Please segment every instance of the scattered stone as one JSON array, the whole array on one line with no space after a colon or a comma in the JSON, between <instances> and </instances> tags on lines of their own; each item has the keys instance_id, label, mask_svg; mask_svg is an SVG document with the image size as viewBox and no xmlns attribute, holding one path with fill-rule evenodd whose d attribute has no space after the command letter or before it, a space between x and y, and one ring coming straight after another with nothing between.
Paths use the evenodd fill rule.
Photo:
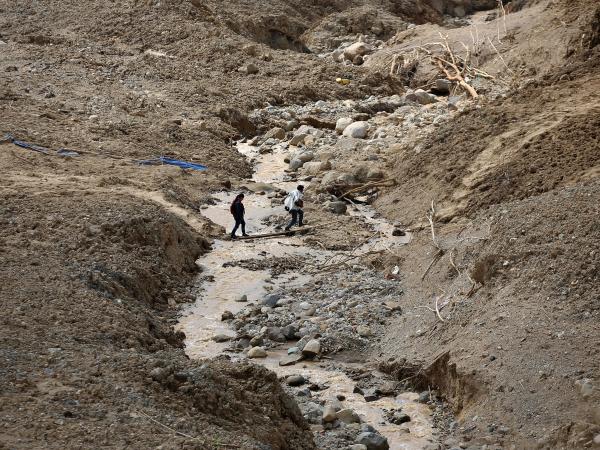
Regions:
<instances>
[{"instance_id":1,"label":"scattered stone","mask_svg":"<svg viewBox=\"0 0 600 450\"><path fill-rule=\"evenodd\" d=\"M312 424L321 424L322 422L323 408L316 403L312 402L307 402L300 405L304 416L307 421Z\"/></svg>"},{"instance_id":2,"label":"scattered stone","mask_svg":"<svg viewBox=\"0 0 600 450\"><path fill-rule=\"evenodd\" d=\"M459 96L451 96L449 97L448 98L448 108L451 110L457 110L458 108L458 104L462 98Z\"/></svg>"},{"instance_id":3,"label":"scattered stone","mask_svg":"<svg viewBox=\"0 0 600 450\"><path fill-rule=\"evenodd\" d=\"M290 162L289 165L289 169L292 171L296 171L301 168L304 164L304 162L297 158L293 158Z\"/></svg>"},{"instance_id":4,"label":"scattered stone","mask_svg":"<svg viewBox=\"0 0 600 450\"><path fill-rule=\"evenodd\" d=\"M261 346L264 342L264 339L262 335L256 335L250 339L249 344L253 347Z\"/></svg>"},{"instance_id":5,"label":"scattered stone","mask_svg":"<svg viewBox=\"0 0 600 450\"><path fill-rule=\"evenodd\" d=\"M337 419L336 411L334 407L329 405L324 408L323 415L322 419L324 423L328 423L333 422Z\"/></svg>"},{"instance_id":6,"label":"scattered stone","mask_svg":"<svg viewBox=\"0 0 600 450\"><path fill-rule=\"evenodd\" d=\"M221 320L222 321L226 321L234 319L234 316L232 312L230 311L225 311L222 313Z\"/></svg>"},{"instance_id":7,"label":"scattered stone","mask_svg":"<svg viewBox=\"0 0 600 450\"><path fill-rule=\"evenodd\" d=\"M279 364L279 366L287 366L296 364L298 362L302 361L304 358L302 354L300 353L296 353L288 355L280 359Z\"/></svg>"},{"instance_id":8,"label":"scattered stone","mask_svg":"<svg viewBox=\"0 0 600 450\"><path fill-rule=\"evenodd\" d=\"M262 303L264 305L272 308L276 306L277 302L281 299L281 295L274 294L270 294L268 295L267 295L263 298Z\"/></svg>"},{"instance_id":9,"label":"scattered stone","mask_svg":"<svg viewBox=\"0 0 600 450\"><path fill-rule=\"evenodd\" d=\"M300 303L299 306L302 310L307 310L311 308L312 307L311 303L305 301Z\"/></svg>"},{"instance_id":10,"label":"scattered stone","mask_svg":"<svg viewBox=\"0 0 600 450\"><path fill-rule=\"evenodd\" d=\"M348 450L368 450L366 445L360 444L354 444L350 446L349 445Z\"/></svg>"},{"instance_id":11,"label":"scattered stone","mask_svg":"<svg viewBox=\"0 0 600 450\"><path fill-rule=\"evenodd\" d=\"M304 388L297 391L297 396L302 397L312 398L312 393L308 388Z\"/></svg>"},{"instance_id":12,"label":"scattered stone","mask_svg":"<svg viewBox=\"0 0 600 450\"><path fill-rule=\"evenodd\" d=\"M333 201L328 203L327 207L329 210L335 214L342 215L340 214L345 214L347 210L347 206L345 202L341 201Z\"/></svg>"},{"instance_id":13,"label":"scattered stone","mask_svg":"<svg viewBox=\"0 0 600 450\"><path fill-rule=\"evenodd\" d=\"M580 393L584 398L588 398L589 397L593 394L594 388L592 382L592 380L588 378L583 378L585 379L578 380L574 383L579 389Z\"/></svg>"},{"instance_id":14,"label":"scattered stone","mask_svg":"<svg viewBox=\"0 0 600 450\"><path fill-rule=\"evenodd\" d=\"M150 373L151 378L156 381L162 381L166 379L169 376L170 372L167 368L158 367L151 370Z\"/></svg>"},{"instance_id":15,"label":"scattered stone","mask_svg":"<svg viewBox=\"0 0 600 450\"><path fill-rule=\"evenodd\" d=\"M293 340L298 338L298 329L295 325L289 324L291 325L287 325L281 329L282 332L284 336L287 340Z\"/></svg>"},{"instance_id":16,"label":"scattered stone","mask_svg":"<svg viewBox=\"0 0 600 450\"><path fill-rule=\"evenodd\" d=\"M435 80L435 90L440 93L443 94L449 94L451 90L452 86L452 82L446 79L439 79Z\"/></svg>"},{"instance_id":17,"label":"scattered stone","mask_svg":"<svg viewBox=\"0 0 600 450\"><path fill-rule=\"evenodd\" d=\"M415 97L416 95L417 102L423 105L434 103L438 101L437 97L434 95L430 94L425 91L421 89L417 89L414 93Z\"/></svg>"},{"instance_id":18,"label":"scattered stone","mask_svg":"<svg viewBox=\"0 0 600 450\"><path fill-rule=\"evenodd\" d=\"M360 424L360 428L361 432L377 432L374 427L369 424L365 423Z\"/></svg>"},{"instance_id":19,"label":"scattered stone","mask_svg":"<svg viewBox=\"0 0 600 450\"><path fill-rule=\"evenodd\" d=\"M409 415L401 412L396 411L393 415L389 421L394 424L399 425L411 421L411 419Z\"/></svg>"},{"instance_id":20,"label":"scattered stone","mask_svg":"<svg viewBox=\"0 0 600 450\"><path fill-rule=\"evenodd\" d=\"M366 389L363 391L363 395L366 402L370 402L375 401L379 399L379 395L377 394L375 389Z\"/></svg>"},{"instance_id":21,"label":"scattered stone","mask_svg":"<svg viewBox=\"0 0 600 450\"><path fill-rule=\"evenodd\" d=\"M373 335L373 333L370 327L363 325L359 325L357 328L357 330L358 334L362 337L368 337Z\"/></svg>"},{"instance_id":22,"label":"scattered stone","mask_svg":"<svg viewBox=\"0 0 600 450\"><path fill-rule=\"evenodd\" d=\"M285 131L291 131L295 129L299 124L299 122L295 119L294 119L286 122L284 127Z\"/></svg>"},{"instance_id":23,"label":"scattered stone","mask_svg":"<svg viewBox=\"0 0 600 450\"><path fill-rule=\"evenodd\" d=\"M321 349L319 340L315 339L312 339L306 344L302 350L302 354L307 357L311 358L316 356L320 353L320 349Z\"/></svg>"},{"instance_id":24,"label":"scattered stone","mask_svg":"<svg viewBox=\"0 0 600 450\"><path fill-rule=\"evenodd\" d=\"M356 442L362 444L366 446L367 450L389 450L389 445L387 439L377 433L371 432L364 432L360 433L356 439Z\"/></svg>"},{"instance_id":25,"label":"scattered stone","mask_svg":"<svg viewBox=\"0 0 600 450\"><path fill-rule=\"evenodd\" d=\"M245 74L249 75L256 74L259 72L259 68L255 64L251 63L248 64L239 68L238 71Z\"/></svg>"},{"instance_id":26,"label":"scattered stone","mask_svg":"<svg viewBox=\"0 0 600 450\"><path fill-rule=\"evenodd\" d=\"M301 317L311 317L315 315L316 313L316 308L313 306L310 307L310 308L302 312L304 313L300 314L303 316Z\"/></svg>"},{"instance_id":27,"label":"scattered stone","mask_svg":"<svg viewBox=\"0 0 600 450\"><path fill-rule=\"evenodd\" d=\"M363 56L357 55L352 61L353 64L356 65L362 65L364 63L364 59Z\"/></svg>"},{"instance_id":28,"label":"scattered stone","mask_svg":"<svg viewBox=\"0 0 600 450\"><path fill-rule=\"evenodd\" d=\"M336 417L343 422L347 424L354 423L359 423L362 421L361 420L357 413L353 410L349 408L344 408L346 409L340 409L342 410L336 412Z\"/></svg>"},{"instance_id":29,"label":"scattered stone","mask_svg":"<svg viewBox=\"0 0 600 450\"><path fill-rule=\"evenodd\" d=\"M217 334L218 335L214 335L212 338L213 341L219 343L226 342L232 340L232 337L224 334Z\"/></svg>"},{"instance_id":30,"label":"scattered stone","mask_svg":"<svg viewBox=\"0 0 600 450\"><path fill-rule=\"evenodd\" d=\"M405 236L406 234L407 233L403 230L399 228L394 228L393 232L392 233L393 236Z\"/></svg>"},{"instance_id":31,"label":"scattered stone","mask_svg":"<svg viewBox=\"0 0 600 450\"><path fill-rule=\"evenodd\" d=\"M313 152L311 151L304 151L295 157L304 163L306 163L313 160L315 156Z\"/></svg>"},{"instance_id":32,"label":"scattered stone","mask_svg":"<svg viewBox=\"0 0 600 450\"><path fill-rule=\"evenodd\" d=\"M380 170L375 168L371 168L367 173L366 178L369 181L375 181L383 179L385 175L383 171Z\"/></svg>"},{"instance_id":33,"label":"scattered stone","mask_svg":"<svg viewBox=\"0 0 600 450\"><path fill-rule=\"evenodd\" d=\"M346 400L346 396L342 394L336 394L336 396L337 400L342 401Z\"/></svg>"},{"instance_id":34,"label":"scattered stone","mask_svg":"<svg viewBox=\"0 0 600 450\"><path fill-rule=\"evenodd\" d=\"M354 61L357 56L363 56L371 52L372 48L364 42L357 42L344 49L344 57L350 61Z\"/></svg>"},{"instance_id":35,"label":"scattered stone","mask_svg":"<svg viewBox=\"0 0 600 450\"><path fill-rule=\"evenodd\" d=\"M265 140L272 139L282 140L286 138L286 133L284 129L279 127L275 127L270 130L266 133L265 132L264 138Z\"/></svg>"},{"instance_id":36,"label":"scattered stone","mask_svg":"<svg viewBox=\"0 0 600 450\"><path fill-rule=\"evenodd\" d=\"M297 347L289 347L287 351L288 355L296 354L300 352L300 349Z\"/></svg>"},{"instance_id":37,"label":"scattered stone","mask_svg":"<svg viewBox=\"0 0 600 450\"><path fill-rule=\"evenodd\" d=\"M267 352L262 347L256 346L257 347L252 347L248 352L247 356L249 357L247 358L264 358L267 356Z\"/></svg>"},{"instance_id":38,"label":"scattered stone","mask_svg":"<svg viewBox=\"0 0 600 450\"><path fill-rule=\"evenodd\" d=\"M291 375L286 378L286 383L290 386L297 387L295 386L300 386L306 383L307 380L301 375Z\"/></svg>"},{"instance_id":39,"label":"scattered stone","mask_svg":"<svg viewBox=\"0 0 600 450\"><path fill-rule=\"evenodd\" d=\"M304 143L304 141L308 135L304 133L300 133L293 136L289 142L290 145L294 146L298 146Z\"/></svg>"},{"instance_id":40,"label":"scattered stone","mask_svg":"<svg viewBox=\"0 0 600 450\"><path fill-rule=\"evenodd\" d=\"M359 139L366 138L369 127L368 123L364 121L359 121L351 124L346 127L343 132L343 136L348 137Z\"/></svg>"},{"instance_id":41,"label":"scattered stone","mask_svg":"<svg viewBox=\"0 0 600 450\"><path fill-rule=\"evenodd\" d=\"M343 132L346 128L347 127L353 123L353 119L346 117L337 120L335 130L338 134L342 134Z\"/></svg>"},{"instance_id":42,"label":"scattered stone","mask_svg":"<svg viewBox=\"0 0 600 450\"><path fill-rule=\"evenodd\" d=\"M271 340L277 342L286 342L287 340L280 327L268 327L266 333L267 337Z\"/></svg>"},{"instance_id":43,"label":"scattered stone","mask_svg":"<svg viewBox=\"0 0 600 450\"><path fill-rule=\"evenodd\" d=\"M238 302L247 302L248 300L247 295L244 294L237 298L236 299L235 301Z\"/></svg>"}]
</instances>

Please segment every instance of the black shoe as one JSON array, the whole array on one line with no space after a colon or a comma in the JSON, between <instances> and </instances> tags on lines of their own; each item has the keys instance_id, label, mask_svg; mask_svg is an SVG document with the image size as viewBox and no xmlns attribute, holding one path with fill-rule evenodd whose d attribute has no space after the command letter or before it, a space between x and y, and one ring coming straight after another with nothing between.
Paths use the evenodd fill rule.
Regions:
<instances>
[{"instance_id":1,"label":"black shoe","mask_svg":"<svg viewBox=\"0 0 600 450\"><path fill-rule=\"evenodd\" d=\"M285 227L284 230L287 231L285 232L290 231L290 227Z\"/></svg>"},{"instance_id":2,"label":"black shoe","mask_svg":"<svg viewBox=\"0 0 600 450\"><path fill-rule=\"evenodd\" d=\"M246 233L245 233L241 236L247 237L250 235Z\"/></svg>"},{"instance_id":3,"label":"black shoe","mask_svg":"<svg viewBox=\"0 0 600 450\"><path fill-rule=\"evenodd\" d=\"M231 235L231 239L234 240L238 238L234 235Z\"/></svg>"}]
</instances>

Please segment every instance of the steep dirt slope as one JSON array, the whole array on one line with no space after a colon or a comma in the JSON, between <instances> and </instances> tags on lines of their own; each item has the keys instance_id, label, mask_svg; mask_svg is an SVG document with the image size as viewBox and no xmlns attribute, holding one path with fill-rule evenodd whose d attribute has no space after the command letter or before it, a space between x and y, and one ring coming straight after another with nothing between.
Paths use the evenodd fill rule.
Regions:
<instances>
[{"instance_id":1,"label":"steep dirt slope","mask_svg":"<svg viewBox=\"0 0 600 450\"><path fill-rule=\"evenodd\" d=\"M545 76L530 81L504 98L483 102L464 112L416 145L400 148L394 167L400 186L381 195L376 206L387 216L421 231L395 262L405 271L405 315L381 346L383 367L403 379L413 379L418 385L436 387L452 402L460 420L459 436L473 445L491 444L503 448L586 448L600 429L598 378L599 333L598 276L599 235L600 101L595 87L599 84L597 35L598 11L588 5L578 15L588 19L580 49L560 66L544 66ZM436 248L425 216L435 201ZM571 2L558 4L565 18L574 17Z\"/></svg>"}]
</instances>

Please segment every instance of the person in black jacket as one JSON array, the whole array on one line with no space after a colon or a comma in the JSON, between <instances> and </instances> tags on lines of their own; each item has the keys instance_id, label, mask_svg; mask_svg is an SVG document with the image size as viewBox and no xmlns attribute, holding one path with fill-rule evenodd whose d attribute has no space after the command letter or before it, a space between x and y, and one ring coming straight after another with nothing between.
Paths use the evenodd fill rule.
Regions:
<instances>
[{"instance_id":1,"label":"person in black jacket","mask_svg":"<svg viewBox=\"0 0 600 450\"><path fill-rule=\"evenodd\" d=\"M245 209L242 202L244 198L244 194L242 193L236 196L232 203L230 207L230 211L235 221L235 225L231 233L231 238L236 240L236 231L241 224L242 234L244 236L248 236L245 230L245 226L246 224L244 218Z\"/></svg>"}]
</instances>

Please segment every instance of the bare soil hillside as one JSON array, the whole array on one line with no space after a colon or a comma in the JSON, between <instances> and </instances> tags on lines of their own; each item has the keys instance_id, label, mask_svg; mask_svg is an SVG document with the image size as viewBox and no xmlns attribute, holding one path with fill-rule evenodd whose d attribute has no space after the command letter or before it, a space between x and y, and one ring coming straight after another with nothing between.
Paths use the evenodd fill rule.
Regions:
<instances>
[{"instance_id":1,"label":"bare soil hillside","mask_svg":"<svg viewBox=\"0 0 600 450\"><path fill-rule=\"evenodd\" d=\"M304 136L307 147L334 155L326 172L345 171L365 183L370 170L394 183L375 188L367 200L402 233L413 231L410 243L399 252L369 262L374 286L384 277L401 284L401 306L377 318L376 333L363 333L360 350L346 357L374 365L410 389L432 390L431 406L454 412L438 420L440 440L430 448L584 448L600 445L598 294L600 167L600 10L596 2L557 0L499 2L483 0L218 1L214 0L0 1L0 331L0 449L58 448L315 449L339 449L316 440L304 414L273 373L258 365L221 358L197 361L185 355L185 335L174 330L182 304L193 302L202 286L197 261L225 231L201 213L216 202L216 192L247 187L254 167L233 145L240 139L269 140L263 135L274 125L286 127L281 142L288 143L302 125L330 133L324 137ZM358 249L373 234L360 217L333 212L329 191L307 194L307 220L329 222L303 244L325 251ZM417 104L406 95L409 89L431 89L441 73L429 49L445 42L480 71L465 83L481 94L474 99L456 84L433 105ZM428 128L419 123L393 143L371 128L360 138L338 136L334 130L339 118L353 120L402 124L395 111L446 115ZM327 291L307 281L302 295L332 293L347 281L334 278ZM208 166L203 172L159 163L162 156ZM352 44L367 45L369 53L349 60L343 53ZM318 184L325 174L299 176L290 169L284 175ZM297 257L282 260L283 270L299 270ZM271 261L260 259L261 269L279 270Z\"/></svg>"}]
</instances>

